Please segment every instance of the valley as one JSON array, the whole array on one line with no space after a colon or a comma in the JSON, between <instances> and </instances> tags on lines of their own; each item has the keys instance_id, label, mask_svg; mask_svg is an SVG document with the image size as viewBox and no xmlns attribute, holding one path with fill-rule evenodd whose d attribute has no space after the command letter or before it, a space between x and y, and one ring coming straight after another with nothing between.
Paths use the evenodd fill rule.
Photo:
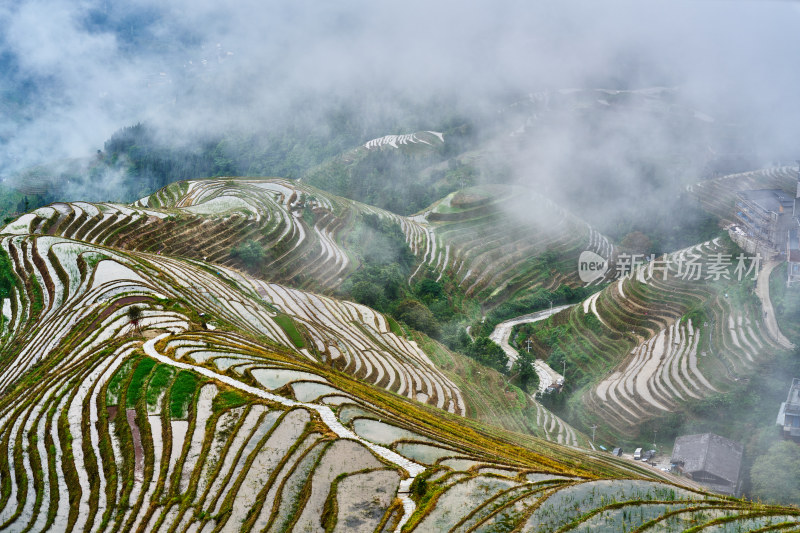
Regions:
<instances>
[{"instance_id":1,"label":"valley","mask_svg":"<svg viewBox=\"0 0 800 533\"><path fill-rule=\"evenodd\" d=\"M0 531L128 531L176 533L318 531L764 531L797 529L798 509L759 499L757 467L777 440L772 421L797 360L796 290L784 283L792 271L781 253L744 253L740 193L745 190L794 190L798 170L784 164L730 174L706 172L698 182L697 168L720 163L714 152L696 146L724 138L714 121L671 102L674 90L583 90L545 91L518 98L491 120L451 109L419 111L432 122L421 129L369 133L354 113L329 119L343 128L322 136L301 129L276 137L220 136L200 150L162 146L154 131L140 124L118 131L92 160L40 166L18 175L0 243ZM644 145L629 169L640 181L616 181L617 163L596 165L589 157L546 169L548 135L574 120L600 136L630 138L633 130L608 131L607 115L661 123L670 139L691 126L693 134L673 141L681 156L667 157ZM734 492L717 493L669 460L676 437L713 432L742 443L744 458ZM122 177L120 199L70 196L55 183L103 191L96 179ZM652 448L658 459L634 460L632 450ZM581 275L585 256L598 271L587 283ZM45 196L36 188L44 175L52 185Z\"/></svg>"},{"instance_id":2,"label":"valley","mask_svg":"<svg viewBox=\"0 0 800 533\"><path fill-rule=\"evenodd\" d=\"M8 531L39 530L239 531L328 530L388 531L495 530L503 524L528 530L582 530L602 523L671 530L679 524L725 524L725 528L782 528L796 521L795 510L716 496L689 480L609 455L536 396L569 395L568 417L587 429L587 420L603 420L598 440L632 437L643 422L720 393L775 354L794 349L769 314L768 282L774 263L766 263L753 293L743 291L733 279L691 280L677 271L689 256L703 258L736 252L724 236L664 256L662 271L643 264L616 281L612 271L576 303L553 305L507 319L471 324L473 335L491 325L489 337L508 357L504 367L493 369L412 329L400 318L342 298L349 277L375 260L347 236L366 222L391 224L413 260L403 281L412 287L443 287L459 296L468 321L474 301L508 315L533 288L554 296L558 287L578 287L576 260L584 248L611 260L621 254L609 239L549 201L534 216L520 219L511 188L486 186L452 194L415 216L402 216L289 180L224 178L175 183L131 204L68 202L38 208L3 227L2 252L10 268L11 294L3 300L1 441L8 451L0 456L0 519ZM538 386L528 391L515 380L524 338L531 341ZM564 353L563 370L547 352L555 347ZM546 340L552 328L561 328L557 343ZM548 391L563 382L565 392Z\"/></svg>"}]
</instances>

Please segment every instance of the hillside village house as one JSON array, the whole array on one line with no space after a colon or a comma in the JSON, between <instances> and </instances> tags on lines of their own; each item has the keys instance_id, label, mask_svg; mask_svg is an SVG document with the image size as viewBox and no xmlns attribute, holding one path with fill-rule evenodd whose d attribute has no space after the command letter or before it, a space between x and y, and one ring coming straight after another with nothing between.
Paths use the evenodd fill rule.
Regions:
<instances>
[{"instance_id":1,"label":"hillside village house","mask_svg":"<svg viewBox=\"0 0 800 533\"><path fill-rule=\"evenodd\" d=\"M747 253L760 253L766 257L782 254L786 249L789 231L798 224L794 215L796 198L780 189L743 190L737 193L736 212L737 222L743 233L738 243Z\"/></svg>"},{"instance_id":2,"label":"hillside village house","mask_svg":"<svg viewBox=\"0 0 800 533\"><path fill-rule=\"evenodd\" d=\"M794 197L789 193L780 189L745 190L737 193L736 208L736 225L729 229L729 234L733 241L750 254L758 253L767 258L787 259L787 286L800 282L800 169L798 169L798 180Z\"/></svg>"},{"instance_id":3,"label":"hillside village house","mask_svg":"<svg viewBox=\"0 0 800 533\"><path fill-rule=\"evenodd\" d=\"M743 454L743 446L736 442L712 433L680 436L675 441L671 462L676 466L678 470L689 477L694 481L707 487L712 491L725 495L738 496L741 486L741 466Z\"/></svg>"},{"instance_id":4,"label":"hillside village house","mask_svg":"<svg viewBox=\"0 0 800 533\"><path fill-rule=\"evenodd\" d=\"M787 285L791 286L796 283L800 282L800 229L794 227L789 233L787 245L787 260L788 264L787 275ZM800 200L798 200L798 208L800 208Z\"/></svg>"},{"instance_id":5,"label":"hillside village house","mask_svg":"<svg viewBox=\"0 0 800 533\"><path fill-rule=\"evenodd\" d=\"M783 437L800 441L800 378L794 378L788 393L786 401L781 403L776 422Z\"/></svg>"}]
</instances>

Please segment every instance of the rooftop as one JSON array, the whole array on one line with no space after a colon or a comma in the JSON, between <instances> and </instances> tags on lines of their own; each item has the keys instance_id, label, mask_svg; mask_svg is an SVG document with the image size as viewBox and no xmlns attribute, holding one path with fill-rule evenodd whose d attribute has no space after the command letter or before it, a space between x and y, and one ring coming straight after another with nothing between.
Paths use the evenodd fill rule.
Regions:
<instances>
[{"instance_id":1,"label":"rooftop","mask_svg":"<svg viewBox=\"0 0 800 533\"><path fill-rule=\"evenodd\" d=\"M775 213L781 212L781 207L786 211L790 211L794 205L794 199L791 195L780 189L760 189L758 190L751 190L741 191L738 193L741 198L754 204L759 208L765 211Z\"/></svg>"},{"instance_id":2,"label":"rooftop","mask_svg":"<svg viewBox=\"0 0 800 533\"><path fill-rule=\"evenodd\" d=\"M744 446L731 440L712 433L699 434L680 436L675 441L672 458L672 463L683 463L683 470L688 473L701 472L707 472L726 481L734 486L738 483Z\"/></svg>"},{"instance_id":3,"label":"rooftop","mask_svg":"<svg viewBox=\"0 0 800 533\"><path fill-rule=\"evenodd\" d=\"M800 378L794 378L791 386L787 395L786 406L787 410L796 412L800 412Z\"/></svg>"},{"instance_id":4,"label":"rooftop","mask_svg":"<svg viewBox=\"0 0 800 533\"><path fill-rule=\"evenodd\" d=\"M784 436L795 438L800 438L800 427L794 427L794 418L800 416L800 412L795 412L787 411L787 403L782 401L776 421L776 425L781 427ZM786 421L786 414L790 415L790 420Z\"/></svg>"}]
</instances>

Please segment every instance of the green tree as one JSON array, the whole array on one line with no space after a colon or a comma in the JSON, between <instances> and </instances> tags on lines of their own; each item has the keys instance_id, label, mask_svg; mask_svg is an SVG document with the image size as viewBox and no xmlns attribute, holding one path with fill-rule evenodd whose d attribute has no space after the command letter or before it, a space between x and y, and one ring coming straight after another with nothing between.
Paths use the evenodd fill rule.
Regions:
<instances>
[{"instance_id":1,"label":"green tree","mask_svg":"<svg viewBox=\"0 0 800 533\"><path fill-rule=\"evenodd\" d=\"M463 323L456 321L452 321L442 326L442 341L452 350L461 352L465 352L467 348L472 342L472 340L466 331Z\"/></svg>"},{"instance_id":2,"label":"green tree","mask_svg":"<svg viewBox=\"0 0 800 533\"><path fill-rule=\"evenodd\" d=\"M416 295L424 302L428 304L445 296L444 290L442 284L431 279L426 278L416 285L415 290Z\"/></svg>"},{"instance_id":3,"label":"green tree","mask_svg":"<svg viewBox=\"0 0 800 533\"><path fill-rule=\"evenodd\" d=\"M403 269L408 269L415 263L416 259L405 241L405 237L399 224L389 219L384 219L374 214L362 214L358 225L350 235L350 243L358 252L364 263L377 266L386 265L398 265Z\"/></svg>"},{"instance_id":4,"label":"green tree","mask_svg":"<svg viewBox=\"0 0 800 533\"><path fill-rule=\"evenodd\" d=\"M466 350L467 355L487 366L491 367L503 373L507 372L508 357L500 346L487 337L478 337Z\"/></svg>"},{"instance_id":5,"label":"green tree","mask_svg":"<svg viewBox=\"0 0 800 533\"><path fill-rule=\"evenodd\" d=\"M129 322L133 327L135 332L141 334L141 326L140 321L143 316L143 312L141 307L134 305L127 310L127 315Z\"/></svg>"},{"instance_id":6,"label":"green tree","mask_svg":"<svg viewBox=\"0 0 800 533\"><path fill-rule=\"evenodd\" d=\"M429 309L420 302L416 300L408 299L399 304L395 315L397 319L404 322L412 328L427 334L432 337L438 337L440 334L440 326Z\"/></svg>"},{"instance_id":7,"label":"green tree","mask_svg":"<svg viewBox=\"0 0 800 533\"><path fill-rule=\"evenodd\" d=\"M752 497L760 499L766 502L785 504L796 504L800 499L800 446L790 441L779 441L771 446L766 454L758 457L755 461L751 470Z\"/></svg>"},{"instance_id":8,"label":"green tree","mask_svg":"<svg viewBox=\"0 0 800 533\"><path fill-rule=\"evenodd\" d=\"M263 262L267 255L266 251L261 244L251 239L250 239L233 248L230 253L232 257L240 260L249 268L253 269L257 267Z\"/></svg>"},{"instance_id":9,"label":"green tree","mask_svg":"<svg viewBox=\"0 0 800 533\"><path fill-rule=\"evenodd\" d=\"M352 296L357 302L373 308L380 309L384 307L382 304L385 299L383 287L371 281L364 280L354 283L350 292Z\"/></svg>"},{"instance_id":10,"label":"green tree","mask_svg":"<svg viewBox=\"0 0 800 533\"><path fill-rule=\"evenodd\" d=\"M519 356L516 360L512 368L512 373L516 375L523 390L530 393L534 392L538 389L539 383L539 378L534 366L534 357L525 351L519 351Z\"/></svg>"}]
</instances>

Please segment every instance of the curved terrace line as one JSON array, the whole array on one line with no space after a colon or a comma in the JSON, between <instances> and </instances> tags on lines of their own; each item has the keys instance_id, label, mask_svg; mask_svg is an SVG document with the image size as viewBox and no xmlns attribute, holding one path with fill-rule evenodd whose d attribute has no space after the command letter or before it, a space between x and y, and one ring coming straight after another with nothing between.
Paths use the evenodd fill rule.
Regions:
<instances>
[{"instance_id":1,"label":"curved terrace line","mask_svg":"<svg viewBox=\"0 0 800 533\"><path fill-rule=\"evenodd\" d=\"M409 497L410 485L417 476L426 470L424 466L408 459L393 451L365 440L344 426L336 417L330 407L318 404L301 402L285 398L246 384L227 376L215 372L206 368L176 361L159 353L154 346L157 342L171 335L171 333L164 333L144 343L143 350L150 357L160 362L177 368L194 371L211 379L217 380L241 391L289 407L302 407L316 411L328 428L341 438L356 440L384 459L398 466L407 472L409 477L401 481L398 491L398 497L402 503L404 512L394 532L399 533L416 509L416 503Z\"/></svg>"}]
</instances>

